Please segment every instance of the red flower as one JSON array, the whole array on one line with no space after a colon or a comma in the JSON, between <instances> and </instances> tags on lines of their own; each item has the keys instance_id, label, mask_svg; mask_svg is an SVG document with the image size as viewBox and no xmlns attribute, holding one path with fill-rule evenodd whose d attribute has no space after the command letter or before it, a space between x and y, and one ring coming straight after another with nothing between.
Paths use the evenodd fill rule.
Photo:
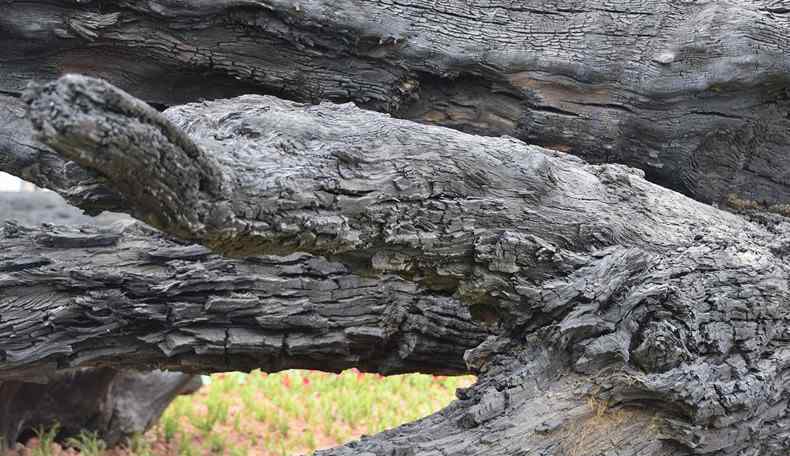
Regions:
<instances>
[{"instance_id":1,"label":"red flower","mask_svg":"<svg viewBox=\"0 0 790 456\"><path fill-rule=\"evenodd\" d=\"M290 388L291 384L290 377L286 374L284 375L283 376L283 381L282 379L283 384L286 388Z\"/></svg>"},{"instance_id":2,"label":"red flower","mask_svg":"<svg viewBox=\"0 0 790 456\"><path fill-rule=\"evenodd\" d=\"M302 381L303 385L308 386L310 385L310 381L308 377L303 377Z\"/></svg>"}]
</instances>

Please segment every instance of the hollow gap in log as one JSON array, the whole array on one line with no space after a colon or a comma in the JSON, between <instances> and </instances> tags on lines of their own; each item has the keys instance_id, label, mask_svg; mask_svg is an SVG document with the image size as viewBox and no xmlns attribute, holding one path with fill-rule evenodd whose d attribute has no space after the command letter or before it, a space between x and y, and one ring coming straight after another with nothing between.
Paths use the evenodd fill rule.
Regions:
<instances>
[{"instance_id":1,"label":"hollow gap in log","mask_svg":"<svg viewBox=\"0 0 790 456\"><path fill-rule=\"evenodd\" d=\"M235 372L204 376L204 387L195 394L180 396L171 403L156 426L143 435L132 439L138 448L136 454L143 454L139 447L148 447L153 454L245 454L309 454L313 451L338 446L366 435L372 435L427 416L443 408L455 399L456 389L470 386L476 379L472 376L448 377L417 374L386 376L362 373L354 368L338 374L315 371L293 370L270 374L254 371L248 374ZM38 444L32 431L22 434L21 442L27 442L30 450Z\"/></svg>"},{"instance_id":2,"label":"hollow gap in log","mask_svg":"<svg viewBox=\"0 0 790 456\"><path fill-rule=\"evenodd\" d=\"M351 369L338 374L315 371L291 370L269 375L256 370L249 374L235 373L215 374L207 378L207 385L196 395L179 397L166 411L158 427L153 430L154 437L159 439L176 424L182 435L190 435L200 451L217 450L222 440L254 454L303 454L319 449L337 446L365 435L371 435L427 416L447 406L455 397L455 388L470 386L475 381L473 376L449 377L414 374L391 376L364 373Z\"/></svg>"}]
</instances>

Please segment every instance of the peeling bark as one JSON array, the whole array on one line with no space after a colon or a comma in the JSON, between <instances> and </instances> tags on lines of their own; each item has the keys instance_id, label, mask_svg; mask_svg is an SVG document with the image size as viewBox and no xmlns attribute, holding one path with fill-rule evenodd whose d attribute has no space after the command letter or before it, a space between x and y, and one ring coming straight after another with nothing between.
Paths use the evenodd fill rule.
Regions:
<instances>
[{"instance_id":1,"label":"peeling bark","mask_svg":"<svg viewBox=\"0 0 790 456\"><path fill-rule=\"evenodd\" d=\"M100 80L71 76L27 93L31 119L39 140L104 180L109 188L128 199L129 211L180 237L235 255L309 253L342 262L338 269L385 290L445 299L447 304L493 326L499 335L477 338L463 356L466 367L481 374L477 385L460 393L458 402L430 418L327 452L345 455L396 454L693 455L784 455L790 447L789 418L788 248L787 225L764 227L646 182L639 171L617 165L591 165L571 156L508 139L479 137L391 118L345 105L308 106L259 95L181 106L160 114ZM74 301L92 321L84 330L141 319L149 324L211 317L213 307L202 301L195 312L151 320L160 308L148 302L152 289L137 285L138 275L125 281L92 265L79 272L89 282L106 277L98 291L83 285ZM266 358L250 359L246 349L265 350L266 338L240 345L241 352L228 353L222 334L214 339L187 331L186 354L174 349L160 361L201 369L234 368L266 362ZM100 242L96 249L116 249L95 233L31 232L12 227L23 250L32 251L26 232L41 242ZM251 262L255 278L278 274L281 259ZM171 285L157 279L157 294L193 287L185 277ZM61 352L62 359L100 360L104 353L94 345L78 359ZM137 338L143 355L180 344L149 346ZM40 356L50 343L15 352ZM184 170L193 170L206 182L186 181ZM257 301L251 307L258 317L271 309ZM48 266L35 264L26 274L43 274ZM328 297L320 285L308 301ZM303 356L322 356L314 345ZM214 272L203 259L201 275ZM432 301L421 312L442 308ZM107 347L116 339L96 336ZM282 325L285 315L277 312L274 321ZM223 282L237 275L222 271ZM113 295L113 282L125 292ZM212 349L222 354L211 362Z\"/></svg>"},{"instance_id":2,"label":"peeling bark","mask_svg":"<svg viewBox=\"0 0 790 456\"><path fill-rule=\"evenodd\" d=\"M149 102L168 105L256 92L303 101L348 101L405 118L444 125L481 134L514 136L532 143L577 154L594 162L618 162L642 168L650 179L704 201L724 204L735 199L784 211L790 196L785 156L790 144L788 111L789 25L786 3L774 0L611 2L599 0L544 2L445 0L276 1L224 0L211 1L127 0L120 2L4 1L14 13L0 20L0 40L8 44L0 50L0 90L19 95L30 79L49 80L71 71L102 77Z\"/></svg>"}]
</instances>

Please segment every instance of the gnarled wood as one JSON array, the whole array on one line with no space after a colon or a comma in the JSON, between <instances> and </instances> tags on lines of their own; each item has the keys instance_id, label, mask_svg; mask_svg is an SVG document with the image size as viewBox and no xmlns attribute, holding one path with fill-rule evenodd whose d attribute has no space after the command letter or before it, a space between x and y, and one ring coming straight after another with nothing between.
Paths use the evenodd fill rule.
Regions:
<instances>
[{"instance_id":1,"label":"gnarled wood","mask_svg":"<svg viewBox=\"0 0 790 456\"><path fill-rule=\"evenodd\" d=\"M487 454L764 455L784 455L790 446L788 427L789 371L787 230L774 226L770 230L644 181L639 171L617 165L591 165L573 157L506 139L478 137L436 127L423 126L343 105L305 106L268 97L251 96L172 108L160 116L149 109L126 109L128 95L100 81L72 76L29 92L30 116L41 140L94 173L119 194L129 194L129 210L171 232L225 252L249 254L308 252L327 255L376 284L396 283L442 297L503 331L464 353L466 366L482 373L478 385L460 395L460 401L429 419L335 450L336 454ZM136 174L157 180L150 188L190 188L182 202L178 191L161 194L174 200L160 202L131 190ZM224 343L194 336L185 347L222 347L222 358L196 367L207 369L249 359L246 353L228 353ZM138 311L150 316L156 306L127 306L128 294L96 316L110 311L130 321ZM217 176L218 185L180 182L182 168L207 166L206 175ZM183 163L158 158L164 153L196 159ZM74 234L41 233L43 239L71 239ZM153 148L138 147L137 138L155 138ZM144 287L134 287L131 297L149 298ZM174 359L210 359L172 352ZM613 407L611 414L587 402ZM321 289L308 299L327 296ZM188 284L178 280L175 291ZM104 322L117 326L117 317Z\"/></svg>"},{"instance_id":2,"label":"gnarled wood","mask_svg":"<svg viewBox=\"0 0 790 456\"><path fill-rule=\"evenodd\" d=\"M96 178L95 173L87 171L57 155L47 146L34 138L32 124L26 114L26 105L20 98L0 95L0 169L44 188L55 190L68 201L82 202L91 201L90 207L83 206L91 215L97 215L106 210L123 210L125 204L122 198L110 191ZM3 220L11 216L29 218L26 214L5 212ZM58 222L58 219L33 219L35 224L44 221ZM61 220L60 223L72 223L71 220ZM52 201L41 201L45 204L52 204ZM41 210L31 206L32 211ZM59 212L69 210L58 208ZM78 223L85 223L84 218ZM6 202L2 204L13 204Z\"/></svg>"},{"instance_id":3,"label":"gnarled wood","mask_svg":"<svg viewBox=\"0 0 790 456\"><path fill-rule=\"evenodd\" d=\"M532 143L577 154L595 162L618 162L640 167L653 180L706 201L725 203L733 196L753 204L778 205L790 202L786 154L790 145L788 111L789 30L788 5L782 0L737 0L696 2L572 0L553 2L497 0L336 0L218 1L130 0L119 2L71 2L44 0L4 1L11 13L0 21L0 39L7 44L0 51L0 90L19 94L31 79L48 80L70 71L102 77L147 101L166 105L250 93L263 93L304 101L354 101L366 107L425 122L436 123L478 133L515 136Z\"/></svg>"}]
</instances>

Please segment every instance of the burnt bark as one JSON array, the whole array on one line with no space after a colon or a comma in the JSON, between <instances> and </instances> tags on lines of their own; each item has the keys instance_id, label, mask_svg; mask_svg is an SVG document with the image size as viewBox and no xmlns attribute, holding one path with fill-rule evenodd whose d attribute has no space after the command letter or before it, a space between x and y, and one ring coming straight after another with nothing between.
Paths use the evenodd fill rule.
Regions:
<instances>
[{"instance_id":1,"label":"burnt bark","mask_svg":"<svg viewBox=\"0 0 790 456\"><path fill-rule=\"evenodd\" d=\"M71 71L102 77L159 107L246 93L269 94L301 101L354 101L363 106L410 119L439 124L481 134L514 136L535 144L573 153L595 162L618 162L642 168L650 179L704 201L734 205L761 205L782 212L790 199L785 155L790 143L788 81L788 6L777 0L690 2L610 2L598 0L546 2L444 0L354 1L219 1L127 0L122 2L29 0L4 2L12 13L1 19L0 90L18 95L30 79L48 80Z\"/></svg>"},{"instance_id":2,"label":"burnt bark","mask_svg":"<svg viewBox=\"0 0 790 456\"><path fill-rule=\"evenodd\" d=\"M18 440L23 440L40 427L49 429L56 424L60 426L59 439L66 439L84 430L93 431L109 445L114 445L137 433L142 433L149 429L176 395L194 392L202 385L198 376L174 372L153 371L149 372L124 371L111 368L82 368L69 372L61 372L46 376L37 376L38 383L10 380L0 381L0 448L10 447ZM50 223L54 222L81 225L105 225L124 218L118 214L104 214L96 219L81 214L79 210L67 205L56 193L0 193L0 222L15 220L28 224ZM4 321L8 308L4 308L0 315L0 321Z\"/></svg>"},{"instance_id":3,"label":"burnt bark","mask_svg":"<svg viewBox=\"0 0 790 456\"><path fill-rule=\"evenodd\" d=\"M391 293L441 300L448 306L433 330L455 346L473 325L454 333L439 330L451 322L485 322L493 333L482 331L463 356L466 370L479 373L479 381L451 406L427 419L327 452L331 454L758 455L784 455L790 446L788 398L788 225L779 217L769 228L697 202L645 181L641 172L619 165L591 165L571 156L505 138L481 137L395 119L344 105L309 106L258 95L175 107L161 114L102 81L73 76L31 90L25 96L37 140L76 164L126 201L127 211L178 237L242 259L202 259L197 286L213 276L210 264L230 264L267 284L282 270L284 258L258 255L325 255L327 260L309 258ZM141 256L103 264L123 252L158 252L147 243L171 242L154 233L104 234L46 227L38 231L9 226L3 244L22 253L8 265L31 259L25 252L47 252L52 263L28 264L7 282L13 285L29 275L45 285L49 273L57 285L72 283L79 296L53 314L32 300L13 299L52 318L77 318L81 334L95 334L94 344L82 351L77 335L6 351L0 371L25 374L25 365L62 367L102 363L134 336L137 352L123 356L127 363L160 362L203 370L245 368L265 364L268 344L266 337L247 337L265 330L261 316L275 311L273 324L284 324L291 294L276 293L277 306L260 299L272 291L255 285L249 312L235 320L220 310L240 303L221 294L218 308L203 293L186 307L158 304L170 293L195 292L187 275L147 282L145 271L123 275ZM234 337L212 337L199 326L219 312L224 326L244 325L243 342L232 351ZM300 285L304 306L317 313L334 307L307 303L338 297L321 285L323 265L311 287ZM179 252L210 252L200 246L169 249L168 263L193 270ZM169 344L162 334L180 330L179 322L187 323L185 344ZM371 357L352 360L351 364L391 365L381 350ZM302 353L285 353L285 360L322 357L315 345ZM85 264L67 278L52 264ZM443 308L432 301L413 315ZM234 284L235 272L222 270L222 280ZM152 274L178 274L160 265ZM435 364L449 366L459 358L446 357ZM323 345L320 338L304 336L306 343ZM333 354L333 367L345 359ZM95 329L111 329L108 337Z\"/></svg>"},{"instance_id":4,"label":"burnt bark","mask_svg":"<svg viewBox=\"0 0 790 456\"><path fill-rule=\"evenodd\" d=\"M411 372L451 374L468 373L462 354L495 333L471 318L468 307L455 300L394 276L364 277L353 275L347 266L302 253L283 257L260 256L243 260L225 260L201 246L176 244L143 225L124 226L122 230L75 229L61 226L25 227L7 222L0 237L2 252L0 306L4 311L0 331L1 351L0 378L36 380L69 368L98 367L158 369L203 372L261 369L270 372L293 368L314 369L337 372L350 367L388 374Z\"/></svg>"}]
</instances>

